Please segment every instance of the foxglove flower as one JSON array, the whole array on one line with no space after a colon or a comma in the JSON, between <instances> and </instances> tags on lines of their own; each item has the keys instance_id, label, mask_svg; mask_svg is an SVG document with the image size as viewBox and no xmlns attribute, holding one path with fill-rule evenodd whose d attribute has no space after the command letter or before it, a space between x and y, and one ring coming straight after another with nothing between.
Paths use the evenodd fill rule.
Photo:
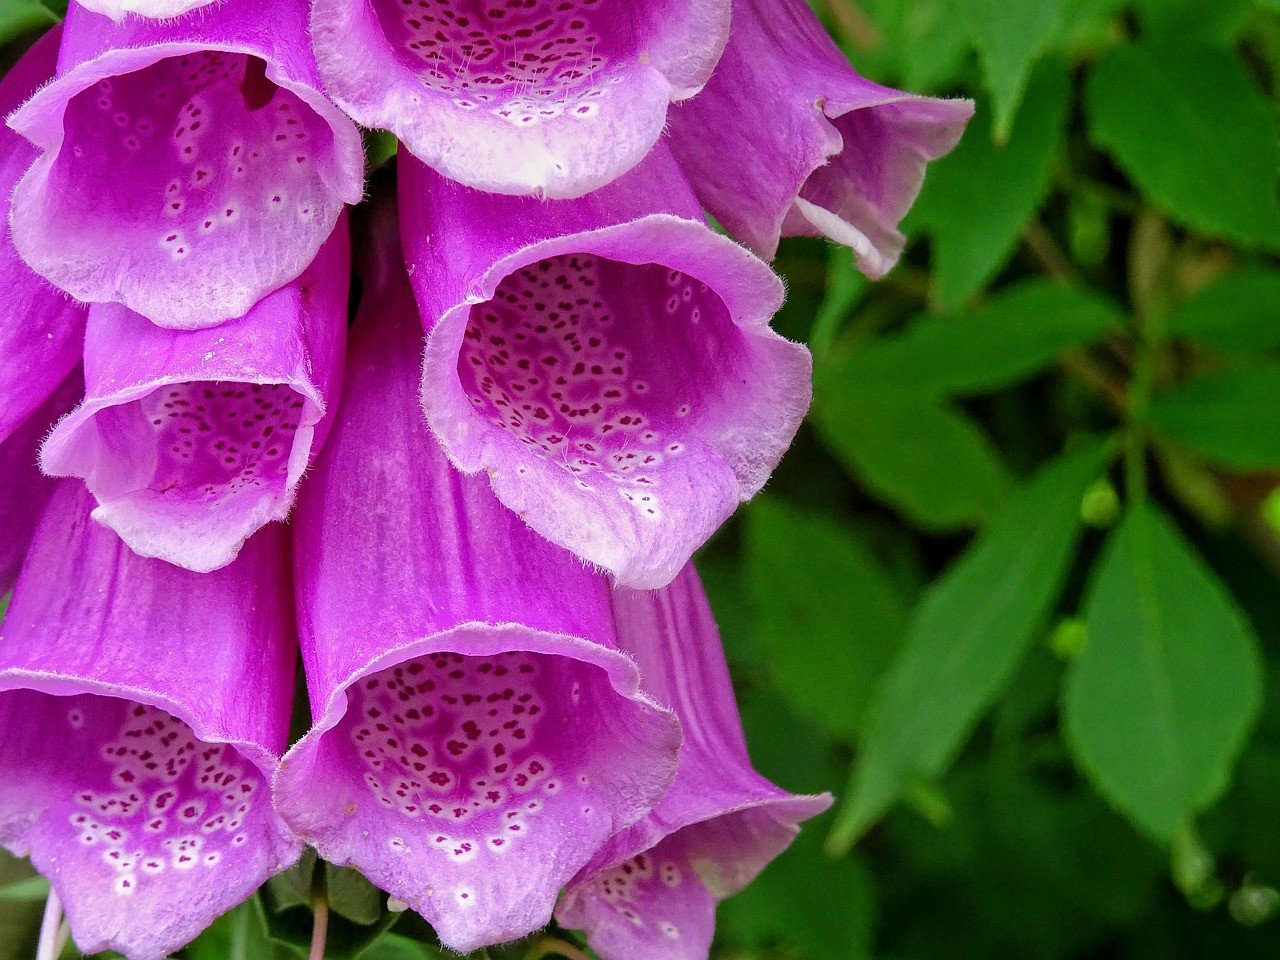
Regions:
<instances>
[{"instance_id":1,"label":"foxglove flower","mask_svg":"<svg viewBox=\"0 0 1280 960\"><path fill-rule=\"evenodd\" d=\"M142 17L161 18L169 18L178 16L190 10L205 6L215 0L77 0L80 6L118 21L131 14Z\"/></svg>"},{"instance_id":2,"label":"foxglove flower","mask_svg":"<svg viewBox=\"0 0 1280 960\"><path fill-rule=\"evenodd\" d=\"M56 481L42 473L38 466L38 452L40 444L55 421L71 409L83 393L82 376L76 370L31 414L0 442L0 532L0 597L13 587L43 506L55 488Z\"/></svg>"},{"instance_id":3,"label":"foxglove flower","mask_svg":"<svg viewBox=\"0 0 1280 960\"><path fill-rule=\"evenodd\" d=\"M662 134L669 103L695 94L708 79L729 35L729 0L611 0L315 0L310 27L328 92L361 124L393 131L413 154L451 179L488 191L560 198L579 197L606 184L639 163Z\"/></svg>"},{"instance_id":4,"label":"foxglove flower","mask_svg":"<svg viewBox=\"0 0 1280 960\"><path fill-rule=\"evenodd\" d=\"M898 259L905 241L897 226L920 190L927 162L946 154L958 141L973 110L971 101L930 99L883 87L857 75L804 0L733 0L733 35L714 75L699 96L671 110L672 146L705 207L734 235L763 257L772 258L781 235L826 236L853 249L860 269L874 279L884 275Z\"/></svg>"},{"instance_id":5,"label":"foxglove flower","mask_svg":"<svg viewBox=\"0 0 1280 960\"><path fill-rule=\"evenodd\" d=\"M447 946L464 951L526 934L549 921L558 891L612 834L636 821L651 809L673 778L679 735L675 718L639 693L636 666L615 648L607 584L569 555L536 536L494 499L483 482L453 472L423 423L416 396L419 327L389 215L377 227L378 260L367 272L364 298L353 335L347 391L332 437L301 495L294 526L302 650L316 726L286 755L276 781L276 804L288 823L331 863L355 865L377 885L426 916Z\"/></svg>"},{"instance_id":6,"label":"foxglove flower","mask_svg":"<svg viewBox=\"0 0 1280 960\"><path fill-rule=\"evenodd\" d=\"M355 126L322 95L306 33L307 0L222 0L195 14L164 22L131 17L120 23L72 5L65 27L57 77L10 117L10 124L40 148L41 155L15 190L11 218L14 243L33 270L82 301L120 303L166 327L204 327L245 314L261 297L300 275L332 230L344 205L360 200L364 163Z\"/></svg>"},{"instance_id":7,"label":"foxglove flower","mask_svg":"<svg viewBox=\"0 0 1280 960\"><path fill-rule=\"evenodd\" d=\"M297 858L301 846L273 813L269 800L269 778L287 738L295 655L282 531L266 531L247 546L237 564L216 574L197 575L132 554L113 533L89 521L91 499L80 484L63 481L46 508L0 633L0 843L17 855L27 855L60 895L77 945L87 953L113 948L135 960L158 960L191 939L214 919Z\"/></svg>"},{"instance_id":8,"label":"foxglove flower","mask_svg":"<svg viewBox=\"0 0 1280 960\"><path fill-rule=\"evenodd\" d=\"M422 396L427 417L454 465L466 473L487 472L498 498L549 539L615 574L627 584L650 587L665 585L739 503L758 492L797 430L810 398L808 351L774 334L768 323L783 300L782 284L763 262L704 225L699 207L668 151L661 144L637 169L586 199L549 202L479 193L453 183L408 158L399 166L403 228L413 284L427 329Z\"/></svg>"},{"instance_id":9,"label":"foxglove flower","mask_svg":"<svg viewBox=\"0 0 1280 960\"><path fill-rule=\"evenodd\" d=\"M798 796L786 793L755 772L751 766L716 625L695 570L689 564L669 587L652 593L617 587L613 595L620 642L641 668L645 690L678 713L684 733L676 781L652 814L611 841L569 886L556 914L563 925L586 930L591 947L605 960L706 960L712 940L716 903L744 887L795 838L799 823L828 808L831 796Z\"/></svg>"},{"instance_id":10,"label":"foxglove flower","mask_svg":"<svg viewBox=\"0 0 1280 960\"><path fill-rule=\"evenodd\" d=\"M306 274L260 301L246 316L209 330L178 331L161 328L118 304L99 304L91 308L85 350L86 399L52 433L42 449L42 467L52 475L82 477L99 502L93 518L113 528L134 551L204 573L230 563L247 537L264 524L286 517L301 475L328 433L327 406L338 399L347 324L349 245L345 216Z\"/></svg>"},{"instance_id":11,"label":"foxglove flower","mask_svg":"<svg viewBox=\"0 0 1280 960\"><path fill-rule=\"evenodd\" d=\"M20 135L0 126L0 291L4 291L0 312L0 445L27 422L79 363L84 337L85 309L32 272L19 257L8 231L9 199L15 185L38 154ZM0 81L0 115L10 112L53 75L61 30L55 29L42 37Z\"/></svg>"}]
</instances>

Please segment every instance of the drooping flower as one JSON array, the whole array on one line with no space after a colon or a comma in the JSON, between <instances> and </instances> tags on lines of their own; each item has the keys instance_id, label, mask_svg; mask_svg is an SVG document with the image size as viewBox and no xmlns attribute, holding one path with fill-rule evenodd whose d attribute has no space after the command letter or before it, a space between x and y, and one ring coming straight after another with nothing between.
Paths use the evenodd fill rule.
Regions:
<instances>
[{"instance_id":1,"label":"drooping flower","mask_svg":"<svg viewBox=\"0 0 1280 960\"><path fill-rule=\"evenodd\" d=\"M132 554L111 531L89 521L91 498L79 483L62 481L46 508L0 632L0 843L16 855L27 855L60 895L77 945L88 953L114 948L135 960L159 960L190 940L220 914L252 893L265 879L295 861L302 847L270 808L268 781L287 736L296 655L283 532L266 530L247 545L236 565L214 574L198 575Z\"/></svg>"},{"instance_id":2,"label":"drooping flower","mask_svg":"<svg viewBox=\"0 0 1280 960\"><path fill-rule=\"evenodd\" d=\"M883 87L857 75L804 0L733 0L733 35L713 76L699 96L671 110L672 147L706 208L735 236L765 258L772 258L781 235L826 236L853 249L860 269L874 279L883 276L898 259L905 241L897 226L920 190L927 162L946 154L958 141L974 109L971 101L930 99Z\"/></svg>"},{"instance_id":3,"label":"drooping flower","mask_svg":"<svg viewBox=\"0 0 1280 960\"><path fill-rule=\"evenodd\" d=\"M118 21L130 15L154 18L170 18L207 5L215 0L77 0L80 6Z\"/></svg>"},{"instance_id":4,"label":"drooping flower","mask_svg":"<svg viewBox=\"0 0 1280 960\"><path fill-rule=\"evenodd\" d=\"M57 77L10 117L10 123L42 152L14 193L11 220L15 245L31 268L80 300L118 302L166 327L203 327L243 315L261 297L300 275L332 230L344 205L360 200L364 163L355 125L323 96L306 34L306 0L222 0L197 14L164 21L130 17L119 23L72 5L65 26Z\"/></svg>"},{"instance_id":5,"label":"drooping flower","mask_svg":"<svg viewBox=\"0 0 1280 960\"><path fill-rule=\"evenodd\" d=\"M407 157L399 169L403 230L412 280L428 333L421 394L428 419L454 465L466 473L487 472L497 497L543 535L633 585L654 587L666 584L735 507L760 489L792 439L809 403L809 352L772 332L768 323L782 301L782 284L763 262L709 228L670 153L660 144L638 168L586 199L549 202L485 194L452 183Z\"/></svg>"},{"instance_id":6,"label":"drooping flower","mask_svg":"<svg viewBox=\"0 0 1280 960\"><path fill-rule=\"evenodd\" d=\"M712 940L716 903L741 889L792 842L800 822L827 809L831 796L798 796L782 791L752 769L716 625L696 573L690 564L668 588L650 593L617 587L614 599L620 642L641 668L646 692L678 712L684 735L676 781L652 814L612 840L569 886L556 914L561 924L585 930L591 947L605 960L706 960Z\"/></svg>"},{"instance_id":7,"label":"drooping flower","mask_svg":"<svg viewBox=\"0 0 1280 960\"><path fill-rule=\"evenodd\" d=\"M55 421L69 411L79 400L84 392L80 371L74 371L45 401L0 442L0 532L0 597L13 587L42 509L56 486L56 481L42 473L38 466L38 452L41 443Z\"/></svg>"},{"instance_id":8,"label":"drooping flower","mask_svg":"<svg viewBox=\"0 0 1280 960\"><path fill-rule=\"evenodd\" d=\"M116 303L91 307L85 349L86 399L55 428L43 447L41 464L50 475L82 477L99 502L94 518L113 528L134 551L202 572L230 564L244 540L262 525L286 517L302 473L321 446L330 424L325 409L338 399L343 368L347 317L349 242L345 216L305 274L265 298L245 316L212 329L184 331L163 329Z\"/></svg>"},{"instance_id":9,"label":"drooping flower","mask_svg":"<svg viewBox=\"0 0 1280 960\"><path fill-rule=\"evenodd\" d=\"M0 303L0 445L27 422L79 363L84 336L85 308L32 272L20 258L11 239L8 226L9 200L14 186L38 154L20 135L0 126L0 291L4 291ZM54 29L41 38L0 81L0 115L9 113L53 75L61 29Z\"/></svg>"},{"instance_id":10,"label":"drooping flower","mask_svg":"<svg viewBox=\"0 0 1280 960\"><path fill-rule=\"evenodd\" d=\"M693 96L706 82L728 38L730 0L610 0L316 0L310 26L327 91L362 125L393 131L413 154L451 179L487 191L564 198L579 197L610 182L637 164L663 133L669 102Z\"/></svg>"},{"instance_id":11,"label":"drooping flower","mask_svg":"<svg viewBox=\"0 0 1280 960\"><path fill-rule=\"evenodd\" d=\"M416 393L420 331L389 213L375 226L376 260L365 273L364 295L352 339L347 392L329 443L303 489L294 522L300 633L315 726L285 757L275 783L276 804L286 821L331 863L356 866L376 884L427 917L447 946L463 951L524 935L549 921L558 891L610 836L648 813L673 778L679 735L675 717L639 693L636 666L615 647L608 584L568 554L538 537L495 500L484 482L453 471L422 420Z\"/></svg>"}]
</instances>

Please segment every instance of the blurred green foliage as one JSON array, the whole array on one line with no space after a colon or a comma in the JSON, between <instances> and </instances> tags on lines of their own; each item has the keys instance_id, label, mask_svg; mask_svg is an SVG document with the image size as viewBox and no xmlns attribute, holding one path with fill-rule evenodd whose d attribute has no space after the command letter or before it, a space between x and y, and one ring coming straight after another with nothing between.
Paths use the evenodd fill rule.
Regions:
<instances>
[{"instance_id":1,"label":"blurred green foliage","mask_svg":"<svg viewBox=\"0 0 1280 960\"><path fill-rule=\"evenodd\" d=\"M934 167L905 228L913 240L899 269L875 286L855 274L848 253L811 240L785 243L779 262L792 294L777 326L814 347L814 412L768 490L727 525L699 559L734 669L753 755L764 773L795 791L833 790L840 801L746 891L722 907L716 956L722 960L1188 960L1280 957L1280 292L1277 107L1280 78L1280 1L1256 0L812 0L862 73L920 93L976 98L979 111L961 147ZM429 932L409 914L395 914L356 876L308 864L272 883L184 953L189 959L296 957L305 947L317 888L332 902L333 957L437 960ZM41 891L14 862L1 864L0 957L29 955ZM2 0L0 38L44 26L50 4ZM491 958L557 955L553 940L492 950Z\"/></svg>"}]
</instances>

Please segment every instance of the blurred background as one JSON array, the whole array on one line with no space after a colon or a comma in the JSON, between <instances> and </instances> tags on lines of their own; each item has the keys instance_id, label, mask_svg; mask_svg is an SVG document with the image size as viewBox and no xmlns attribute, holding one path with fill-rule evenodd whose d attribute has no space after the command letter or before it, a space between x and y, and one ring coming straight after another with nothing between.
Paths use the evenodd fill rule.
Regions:
<instances>
[{"instance_id":1,"label":"blurred background","mask_svg":"<svg viewBox=\"0 0 1280 960\"><path fill-rule=\"evenodd\" d=\"M778 329L812 346L817 374L813 413L768 490L727 525L699 558L734 670L752 754L764 773L792 791L836 793L838 804L720 915L718 960L1140 960L1280 958L1280 318L1277 85L1280 74L1280 2L1271 0L815 0L815 6L861 73L914 92L975 98L979 111L956 153L934 165L905 230L912 239L901 266L875 286L854 273L848 252L816 241L787 241L777 262L791 293ZM305 874L281 879L182 954L193 959L295 957L309 930ZM408 918L387 915L382 899L348 875L334 871L334 956L402 960L437 956ZM44 888L21 863L0 859L0 960L32 956ZM57 14L34 0L0 0L5 62Z\"/></svg>"}]
</instances>

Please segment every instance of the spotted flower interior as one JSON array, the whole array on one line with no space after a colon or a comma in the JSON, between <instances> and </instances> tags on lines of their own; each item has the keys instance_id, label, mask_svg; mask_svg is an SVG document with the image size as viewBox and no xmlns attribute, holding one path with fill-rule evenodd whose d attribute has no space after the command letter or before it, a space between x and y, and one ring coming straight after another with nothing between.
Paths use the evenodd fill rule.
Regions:
<instances>
[{"instance_id":1,"label":"spotted flower interior","mask_svg":"<svg viewBox=\"0 0 1280 960\"><path fill-rule=\"evenodd\" d=\"M607 0L559 0L553 4L508 0L374 0L378 20L398 59L432 91L448 95L460 110L483 110L510 122L528 126L566 115L587 116L599 110L598 101L624 78L617 73L618 62L634 59L641 41L635 20L618 12L628 4Z\"/></svg>"},{"instance_id":2,"label":"spotted flower interior","mask_svg":"<svg viewBox=\"0 0 1280 960\"><path fill-rule=\"evenodd\" d=\"M28 689L0 693L0 727L7 731L0 749L0 840L19 853L29 853L36 867L54 877L81 944L113 945L135 957L164 956L159 947L138 945L138 929L168 929L174 902L210 919L248 894L275 867L275 831L267 782L261 770L231 745L201 741L184 722L155 707L112 697L94 695L54 696ZM37 810L33 823L21 822Z\"/></svg>"},{"instance_id":3,"label":"spotted flower interior","mask_svg":"<svg viewBox=\"0 0 1280 960\"><path fill-rule=\"evenodd\" d=\"M320 65L337 99L361 122L394 130L417 156L463 183L504 193L540 193L555 197L578 196L610 181L638 162L661 133L668 103L695 93L705 81L728 36L728 4L722 0L694 0L680 4L642 0L375 0L366 6L347 0L322 0L314 6L312 23ZM356 47L385 50L386 60L355 60ZM600 142L607 129L610 143Z\"/></svg>"},{"instance_id":4,"label":"spotted flower interior","mask_svg":"<svg viewBox=\"0 0 1280 960\"><path fill-rule=\"evenodd\" d=\"M318 414L314 400L288 384L195 381L159 387L139 399L105 407L92 415L71 419L53 439L52 468L75 460L120 533L145 555L167 554L176 561L184 558L164 545L165 531L187 530L187 538L206 538L186 565L207 566L202 560L216 541L220 553L234 548L263 523L287 509L300 468L295 461L307 459L313 430L299 431L304 417L313 424ZM128 458L113 455L120 450L130 450Z\"/></svg>"},{"instance_id":5,"label":"spotted flower interior","mask_svg":"<svg viewBox=\"0 0 1280 960\"><path fill-rule=\"evenodd\" d=\"M447 944L466 951L497 937L513 938L544 923L568 865L584 861L616 828L620 811L630 806L635 784L649 775L638 766L654 761L659 721L647 706L617 695L603 669L567 657L512 650L486 657L445 652L422 655L357 681L348 688L348 713L307 754L290 756L289 765L307 768L281 784L282 812L320 842L328 857L358 864L378 882L429 918ZM327 815L294 811L307 801L298 788L322 784L332 795ZM324 833L340 826L344 838L336 842Z\"/></svg>"},{"instance_id":6,"label":"spotted flower interior","mask_svg":"<svg viewBox=\"0 0 1280 960\"><path fill-rule=\"evenodd\" d=\"M183 17L156 19L130 15L117 22L73 5L64 29L59 75L13 115L12 125L43 152L14 192L12 224L15 246L35 271L79 300L122 304L164 327L201 328L242 316L267 294L300 275L331 231L345 204L360 198L362 166L359 138L353 124L323 97L305 35L306 3L222 0ZM271 30L256 26L270 12Z\"/></svg>"},{"instance_id":7,"label":"spotted flower interior","mask_svg":"<svg viewBox=\"0 0 1280 960\"><path fill-rule=\"evenodd\" d=\"M218 287L239 281L239 273L286 251L300 234L313 236L316 246L328 234L335 210L323 170L333 142L329 125L299 98L266 79L263 61L241 54L207 51L163 60L135 72L101 80L71 100L66 111L66 143L49 172L48 195L58 197L47 231L48 242L88 249L89 243L128 253L133 274L147 273L170 288L174 269L189 271L195 281L189 295L199 296L203 285Z\"/></svg>"},{"instance_id":8,"label":"spotted flower interior","mask_svg":"<svg viewBox=\"0 0 1280 960\"><path fill-rule=\"evenodd\" d=\"M590 254L564 254L524 267L503 280L492 299L472 308L458 362L458 376L475 411L522 444L528 453L565 472L582 491L606 483L643 518L660 519L665 503L664 476L672 474L683 480L682 462L689 446L701 452L703 431L712 430L733 400L731 385L749 374L752 361L745 337L734 325L721 298L707 285L675 269L655 264L633 265Z\"/></svg>"}]
</instances>

